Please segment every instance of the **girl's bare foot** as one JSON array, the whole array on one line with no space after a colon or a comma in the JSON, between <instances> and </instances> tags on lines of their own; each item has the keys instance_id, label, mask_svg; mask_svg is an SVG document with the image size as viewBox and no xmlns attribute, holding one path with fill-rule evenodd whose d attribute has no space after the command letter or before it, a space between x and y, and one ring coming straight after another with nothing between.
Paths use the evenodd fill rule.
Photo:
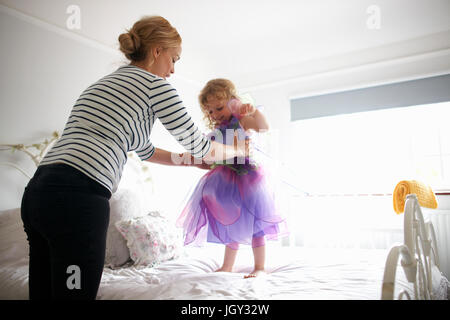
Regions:
<instances>
[{"instance_id":1,"label":"girl's bare foot","mask_svg":"<svg viewBox=\"0 0 450 320\"><path fill-rule=\"evenodd\" d=\"M226 267L222 267L218 269L214 272L232 272L232 268Z\"/></svg>"},{"instance_id":2,"label":"girl's bare foot","mask_svg":"<svg viewBox=\"0 0 450 320\"><path fill-rule=\"evenodd\" d=\"M249 274L244 276L245 279L249 278L253 278L267 273L265 271L264 269L256 269L254 270Z\"/></svg>"}]
</instances>

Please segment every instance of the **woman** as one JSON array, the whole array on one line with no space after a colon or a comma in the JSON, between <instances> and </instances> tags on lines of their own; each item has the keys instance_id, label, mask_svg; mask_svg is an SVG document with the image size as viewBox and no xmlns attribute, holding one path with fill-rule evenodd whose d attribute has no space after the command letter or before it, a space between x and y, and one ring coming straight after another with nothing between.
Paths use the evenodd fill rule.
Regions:
<instances>
[{"instance_id":1,"label":"woman","mask_svg":"<svg viewBox=\"0 0 450 320\"><path fill-rule=\"evenodd\" d=\"M120 49L131 62L123 66L90 86L82 93L72 110L61 138L46 155L25 190L22 201L22 218L30 246L29 279L29 299L95 299L101 279L104 261L106 237L109 220L109 199L118 186L129 151L135 151L141 159L167 165L185 165L193 162L191 156L211 162L244 155L246 150L232 146L227 146L208 140L192 121L176 91L166 80L174 71L174 65L181 55L181 38L176 30L163 17L154 16L144 18L135 23L130 31L119 36ZM154 147L149 138L156 117L187 151L180 155Z\"/></svg>"}]
</instances>

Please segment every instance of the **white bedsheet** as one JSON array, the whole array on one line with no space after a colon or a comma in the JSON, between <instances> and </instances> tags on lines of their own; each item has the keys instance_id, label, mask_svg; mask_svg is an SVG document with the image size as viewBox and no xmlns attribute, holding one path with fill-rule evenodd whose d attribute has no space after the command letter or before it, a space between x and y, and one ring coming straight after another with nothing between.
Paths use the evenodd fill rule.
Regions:
<instances>
[{"instance_id":1,"label":"white bedsheet","mask_svg":"<svg viewBox=\"0 0 450 320\"><path fill-rule=\"evenodd\" d=\"M129 266L113 270L105 267L97 298L104 299L232 299L380 299L382 279L385 260L387 254L387 250L340 250L268 247L266 268L269 273L258 278L244 279L244 275L252 270L252 253L250 248L242 248L239 253L233 273L215 273L222 260L223 248L218 245L204 248L187 248L187 256L172 261L168 261L154 268ZM0 269L0 299L27 299L28 295L28 259L23 257L19 259L4 259Z\"/></svg>"},{"instance_id":2,"label":"white bedsheet","mask_svg":"<svg viewBox=\"0 0 450 320\"><path fill-rule=\"evenodd\" d=\"M176 260L166 262L154 268L129 266L113 270L105 267L97 298L102 299L265 299L380 299L383 273L388 250L317 249L277 247L268 242L266 264L267 275L256 278L244 279L244 275L253 269L253 257L251 248L243 246L239 251L233 273L214 273L220 267L223 257L224 246L212 245L201 248L186 248L186 255ZM0 214L0 299L28 299L28 246L17 209ZM406 282L402 268L398 266L396 292L405 287Z\"/></svg>"},{"instance_id":3,"label":"white bedsheet","mask_svg":"<svg viewBox=\"0 0 450 320\"><path fill-rule=\"evenodd\" d=\"M386 250L357 251L341 250L314 250L286 248L268 248L267 261L267 274L259 278L243 279L244 275L252 270L252 250L241 250L233 273L215 273L222 260L222 250L216 248L191 249L188 257L165 263L155 268L123 268L116 270L105 270L98 296L98 299L241 299L379 299L381 295L381 286Z\"/></svg>"}]
</instances>

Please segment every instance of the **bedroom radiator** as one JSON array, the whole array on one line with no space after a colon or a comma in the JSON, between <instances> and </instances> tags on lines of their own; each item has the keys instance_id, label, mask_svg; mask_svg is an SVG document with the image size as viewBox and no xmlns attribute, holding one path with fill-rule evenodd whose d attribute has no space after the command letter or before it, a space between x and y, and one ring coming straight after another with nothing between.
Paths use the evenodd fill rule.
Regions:
<instances>
[{"instance_id":1,"label":"bedroom radiator","mask_svg":"<svg viewBox=\"0 0 450 320\"><path fill-rule=\"evenodd\" d=\"M447 279L450 279L450 210L427 210L429 220L433 225L436 234L437 248L439 256L440 269Z\"/></svg>"}]
</instances>

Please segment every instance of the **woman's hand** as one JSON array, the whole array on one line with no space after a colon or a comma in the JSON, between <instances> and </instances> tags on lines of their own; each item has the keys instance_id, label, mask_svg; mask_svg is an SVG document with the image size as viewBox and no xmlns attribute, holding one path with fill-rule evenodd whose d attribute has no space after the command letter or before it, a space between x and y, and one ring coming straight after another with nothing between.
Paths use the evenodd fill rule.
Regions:
<instances>
[{"instance_id":1,"label":"woman's hand","mask_svg":"<svg viewBox=\"0 0 450 320\"><path fill-rule=\"evenodd\" d=\"M234 147L238 158L239 157L245 157L245 158L249 157L250 153L250 140L247 139L243 140L238 140L236 135L234 141Z\"/></svg>"},{"instance_id":2,"label":"woman's hand","mask_svg":"<svg viewBox=\"0 0 450 320\"><path fill-rule=\"evenodd\" d=\"M146 160L146 161L160 164L164 165L177 166L193 166L202 169L210 169L210 164L205 163L203 160L194 158L189 152L179 153L173 153L163 149L155 148L155 151L152 157Z\"/></svg>"},{"instance_id":3,"label":"woman's hand","mask_svg":"<svg viewBox=\"0 0 450 320\"><path fill-rule=\"evenodd\" d=\"M211 169L211 165L206 164L208 163L203 162L200 164L195 164L194 166L200 169L206 170L210 170Z\"/></svg>"},{"instance_id":4,"label":"woman's hand","mask_svg":"<svg viewBox=\"0 0 450 320\"><path fill-rule=\"evenodd\" d=\"M192 166L201 169L209 170L210 169L210 165L206 163L201 159L197 159L192 156L189 152L184 152L186 153L179 154L179 155L182 160L182 165L187 166Z\"/></svg>"}]
</instances>

